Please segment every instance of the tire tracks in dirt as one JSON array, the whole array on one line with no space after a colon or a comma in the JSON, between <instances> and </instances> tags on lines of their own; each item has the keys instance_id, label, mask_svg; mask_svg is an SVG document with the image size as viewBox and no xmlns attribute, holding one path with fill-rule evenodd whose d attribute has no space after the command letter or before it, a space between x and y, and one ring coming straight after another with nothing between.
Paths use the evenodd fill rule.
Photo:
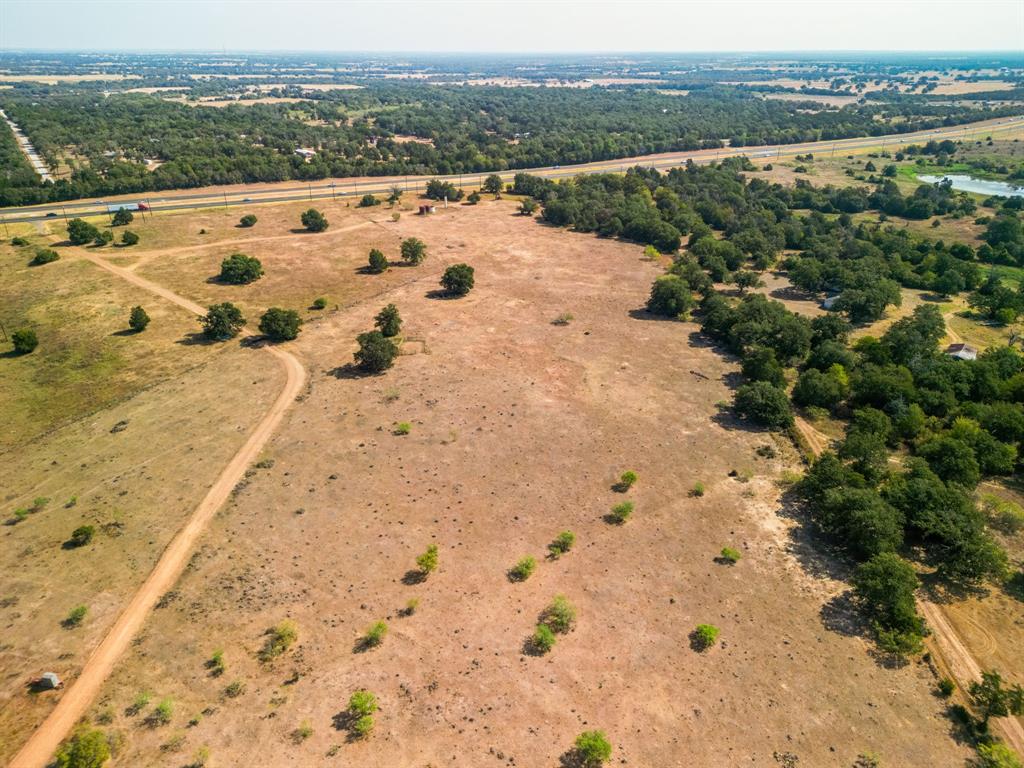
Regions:
<instances>
[{"instance_id":1,"label":"tire tracks in dirt","mask_svg":"<svg viewBox=\"0 0 1024 768\"><path fill-rule=\"evenodd\" d=\"M92 652L79 674L44 721L34 732L9 764L9 768L44 768L62 741L86 712L115 666L162 595L172 588L186 565L195 543L277 428L289 407L300 393L306 382L306 371L297 358L281 348L265 345L261 348L275 357L284 369L287 378L280 393L239 450L223 470L188 520L169 543L149 575L133 596L98 646ZM84 257L99 267L195 314L204 315L206 310L198 304L86 251Z\"/></svg>"}]
</instances>

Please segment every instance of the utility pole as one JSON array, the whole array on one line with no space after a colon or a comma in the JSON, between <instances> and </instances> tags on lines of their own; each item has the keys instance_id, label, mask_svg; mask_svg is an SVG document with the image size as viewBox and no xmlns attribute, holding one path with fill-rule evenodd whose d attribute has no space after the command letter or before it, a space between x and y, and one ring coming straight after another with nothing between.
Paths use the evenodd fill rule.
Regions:
<instances>
[{"instance_id":1,"label":"utility pole","mask_svg":"<svg viewBox=\"0 0 1024 768\"><path fill-rule=\"evenodd\" d=\"M68 223L68 218L66 213L66 209L62 204L62 213L65 220L66 224Z\"/></svg>"},{"instance_id":2,"label":"utility pole","mask_svg":"<svg viewBox=\"0 0 1024 768\"><path fill-rule=\"evenodd\" d=\"M308 193L310 201L312 201L311 183L308 183Z\"/></svg>"},{"instance_id":3,"label":"utility pole","mask_svg":"<svg viewBox=\"0 0 1024 768\"><path fill-rule=\"evenodd\" d=\"M8 238L10 237L8 228L6 218L2 218L3 223L5 232L5 236Z\"/></svg>"},{"instance_id":4,"label":"utility pole","mask_svg":"<svg viewBox=\"0 0 1024 768\"><path fill-rule=\"evenodd\" d=\"M226 197L226 191L224 191L223 193L222 191L223 196L224 206L225 208L229 206L228 205Z\"/></svg>"}]
</instances>

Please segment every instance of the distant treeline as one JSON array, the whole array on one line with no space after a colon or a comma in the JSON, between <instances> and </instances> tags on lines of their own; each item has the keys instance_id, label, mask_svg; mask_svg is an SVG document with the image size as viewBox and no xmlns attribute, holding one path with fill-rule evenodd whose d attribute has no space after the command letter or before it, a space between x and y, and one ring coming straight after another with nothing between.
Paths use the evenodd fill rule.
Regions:
<instances>
[{"instance_id":1,"label":"distant treeline","mask_svg":"<svg viewBox=\"0 0 1024 768\"><path fill-rule=\"evenodd\" d=\"M883 107L862 105L810 113L789 102L767 101L727 88L710 88L686 97L668 96L649 89L457 87L378 83L362 89L330 92L320 99L291 104L253 104L220 109L192 107L146 94L104 93L96 88L22 87L0 92L0 104L23 129L51 167L71 166L71 173L51 185L17 171L0 177L0 205L15 205L163 189L350 176L477 173L560 164L573 164L669 151L685 151L724 145L747 146L845 138L934 128L1013 112L934 106L921 101ZM307 163L293 151L301 147L313 148L317 154ZM403 141L394 137L414 136L426 141Z\"/></svg>"}]
</instances>

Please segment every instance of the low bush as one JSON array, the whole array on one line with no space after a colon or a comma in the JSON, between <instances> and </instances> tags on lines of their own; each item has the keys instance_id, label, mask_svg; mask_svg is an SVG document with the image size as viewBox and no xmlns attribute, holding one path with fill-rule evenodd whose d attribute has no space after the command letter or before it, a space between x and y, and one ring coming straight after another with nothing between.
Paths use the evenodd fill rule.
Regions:
<instances>
[{"instance_id":1,"label":"low bush","mask_svg":"<svg viewBox=\"0 0 1024 768\"><path fill-rule=\"evenodd\" d=\"M543 612L541 618L541 624L545 625L554 632L560 634L568 633L576 619L576 609L564 595L557 595Z\"/></svg>"},{"instance_id":2,"label":"low bush","mask_svg":"<svg viewBox=\"0 0 1024 768\"><path fill-rule=\"evenodd\" d=\"M300 332L302 321L297 311L290 309L284 309L276 307L270 307L262 316L258 326L260 331L273 341L281 341L294 340Z\"/></svg>"},{"instance_id":3,"label":"low bush","mask_svg":"<svg viewBox=\"0 0 1024 768\"><path fill-rule=\"evenodd\" d=\"M20 354L28 354L35 350L38 345L38 338L34 330L26 328L14 330L11 337L15 353Z\"/></svg>"},{"instance_id":4,"label":"low bush","mask_svg":"<svg viewBox=\"0 0 1024 768\"><path fill-rule=\"evenodd\" d=\"M398 422L393 431L396 436L404 436L410 434L412 426L409 422Z\"/></svg>"},{"instance_id":5,"label":"low bush","mask_svg":"<svg viewBox=\"0 0 1024 768\"><path fill-rule=\"evenodd\" d=\"M55 768L102 768L112 756L108 740L102 731L81 726L58 750L55 756Z\"/></svg>"},{"instance_id":6,"label":"low bush","mask_svg":"<svg viewBox=\"0 0 1024 768\"><path fill-rule=\"evenodd\" d=\"M317 297L312 303L313 309L318 310L322 310L326 308L327 304L327 299L323 297Z\"/></svg>"},{"instance_id":7,"label":"low bush","mask_svg":"<svg viewBox=\"0 0 1024 768\"><path fill-rule=\"evenodd\" d=\"M619 525L624 524L632 515L634 508L633 502L629 501L625 501L619 503L612 507L611 511L607 517L608 522Z\"/></svg>"},{"instance_id":8,"label":"low bush","mask_svg":"<svg viewBox=\"0 0 1024 768\"><path fill-rule=\"evenodd\" d=\"M376 696L370 691L361 689L354 692L351 696L349 701L347 710L350 715L356 718L374 714L378 708L378 704Z\"/></svg>"},{"instance_id":9,"label":"low bush","mask_svg":"<svg viewBox=\"0 0 1024 768\"><path fill-rule=\"evenodd\" d=\"M548 546L549 553L553 559L557 559L562 555L569 552L574 545L577 536L571 531L567 530L560 533Z\"/></svg>"},{"instance_id":10,"label":"low bush","mask_svg":"<svg viewBox=\"0 0 1024 768\"><path fill-rule=\"evenodd\" d=\"M530 556L526 556L521 559L509 570L508 574L511 581L518 582L524 581L530 577L536 568L536 560Z\"/></svg>"},{"instance_id":11,"label":"low bush","mask_svg":"<svg viewBox=\"0 0 1024 768\"><path fill-rule=\"evenodd\" d=\"M95 535L95 527L91 525L84 525L74 529L69 539L69 544L73 547L80 547L90 544Z\"/></svg>"},{"instance_id":12,"label":"low bush","mask_svg":"<svg viewBox=\"0 0 1024 768\"><path fill-rule=\"evenodd\" d=\"M596 730L581 733L575 741L574 748L576 763L582 768L598 768L611 758L612 747L603 731Z\"/></svg>"},{"instance_id":13,"label":"low bush","mask_svg":"<svg viewBox=\"0 0 1024 768\"><path fill-rule=\"evenodd\" d=\"M372 249L369 251L368 264L368 271L375 274L383 273L388 267L388 263L387 259L381 251L377 249Z\"/></svg>"},{"instance_id":14,"label":"low bush","mask_svg":"<svg viewBox=\"0 0 1024 768\"><path fill-rule=\"evenodd\" d=\"M742 556L738 550L727 546L728 547L723 547L720 553L720 561L729 564L734 564L740 560Z\"/></svg>"},{"instance_id":15,"label":"low bush","mask_svg":"<svg viewBox=\"0 0 1024 768\"><path fill-rule=\"evenodd\" d=\"M388 629L387 625L384 621L379 621L370 626L360 643L362 647L367 649L378 647L383 641L386 636Z\"/></svg>"},{"instance_id":16,"label":"low bush","mask_svg":"<svg viewBox=\"0 0 1024 768\"><path fill-rule=\"evenodd\" d=\"M224 688L224 695L229 698L236 698L242 695L245 691L245 685L242 681L236 680Z\"/></svg>"},{"instance_id":17,"label":"low bush","mask_svg":"<svg viewBox=\"0 0 1024 768\"><path fill-rule=\"evenodd\" d=\"M954 681L948 677L944 677L938 681L937 687L940 694L943 698L947 698L951 696L955 690L956 686Z\"/></svg>"},{"instance_id":18,"label":"low bush","mask_svg":"<svg viewBox=\"0 0 1024 768\"><path fill-rule=\"evenodd\" d=\"M464 263L459 263L447 267L440 280L441 284L449 294L457 296L465 296L474 286L474 268Z\"/></svg>"},{"instance_id":19,"label":"low bush","mask_svg":"<svg viewBox=\"0 0 1024 768\"><path fill-rule=\"evenodd\" d=\"M300 219L303 226L310 232L323 232L328 228L329 224L323 213L318 210L311 208L301 214Z\"/></svg>"},{"instance_id":20,"label":"low bush","mask_svg":"<svg viewBox=\"0 0 1024 768\"><path fill-rule=\"evenodd\" d=\"M122 245L128 247L133 246L139 243L140 239L139 235L135 232L126 230L122 235L121 239Z\"/></svg>"},{"instance_id":21,"label":"low bush","mask_svg":"<svg viewBox=\"0 0 1024 768\"><path fill-rule=\"evenodd\" d=\"M357 207L373 207L381 204L380 200L372 194L366 193L361 199Z\"/></svg>"},{"instance_id":22,"label":"low bush","mask_svg":"<svg viewBox=\"0 0 1024 768\"><path fill-rule=\"evenodd\" d=\"M530 638L530 650L539 655L545 654L553 648L556 642L556 638L554 633L546 624L539 624Z\"/></svg>"},{"instance_id":23,"label":"low bush","mask_svg":"<svg viewBox=\"0 0 1024 768\"><path fill-rule=\"evenodd\" d=\"M268 638L260 654L261 661L269 661L285 653L294 643L297 639L298 635L297 625L292 620L284 619L268 631Z\"/></svg>"},{"instance_id":24,"label":"low bush","mask_svg":"<svg viewBox=\"0 0 1024 768\"><path fill-rule=\"evenodd\" d=\"M713 625L707 624L699 624L692 633L692 639L694 647L698 650L703 651L713 647L716 643L720 633L719 629Z\"/></svg>"},{"instance_id":25,"label":"low bush","mask_svg":"<svg viewBox=\"0 0 1024 768\"><path fill-rule=\"evenodd\" d=\"M705 493L705 485L699 481L694 484L689 494L692 497L703 497Z\"/></svg>"},{"instance_id":26,"label":"low bush","mask_svg":"<svg viewBox=\"0 0 1024 768\"><path fill-rule=\"evenodd\" d=\"M438 546L432 543L423 554L419 555L416 559L416 563L422 573L426 576L436 570L438 563Z\"/></svg>"},{"instance_id":27,"label":"low bush","mask_svg":"<svg viewBox=\"0 0 1024 768\"><path fill-rule=\"evenodd\" d=\"M210 675L217 677L221 675L226 671L226 667L223 656L224 652L220 649L214 651L210 659L206 662L206 666L210 671Z\"/></svg>"},{"instance_id":28,"label":"low bush","mask_svg":"<svg viewBox=\"0 0 1024 768\"><path fill-rule=\"evenodd\" d=\"M255 225L258 220L256 215L251 214L247 214L240 217L239 225L244 228L249 228Z\"/></svg>"},{"instance_id":29,"label":"low bush","mask_svg":"<svg viewBox=\"0 0 1024 768\"><path fill-rule=\"evenodd\" d=\"M40 248L35 253L35 257L30 261L31 265L36 266L42 265L59 260L60 257L58 253L52 249Z\"/></svg>"},{"instance_id":30,"label":"low bush","mask_svg":"<svg viewBox=\"0 0 1024 768\"><path fill-rule=\"evenodd\" d=\"M88 610L87 606L83 605L78 605L72 609L62 623L65 628L71 628L78 627L82 622L87 614Z\"/></svg>"}]
</instances>

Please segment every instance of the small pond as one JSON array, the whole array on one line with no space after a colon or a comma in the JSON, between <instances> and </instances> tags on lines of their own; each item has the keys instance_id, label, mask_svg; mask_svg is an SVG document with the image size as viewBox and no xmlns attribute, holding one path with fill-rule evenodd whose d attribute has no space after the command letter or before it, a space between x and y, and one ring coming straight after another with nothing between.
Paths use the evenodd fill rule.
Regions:
<instances>
[{"instance_id":1,"label":"small pond","mask_svg":"<svg viewBox=\"0 0 1024 768\"><path fill-rule=\"evenodd\" d=\"M1005 197L1024 195L1024 187L1010 183L999 181L980 179L967 175L950 174L945 176L929 175L919 175L918 179L927 183L936 183L948 179L954 189L968 192Z\"/></svg>"}]
</instances>

